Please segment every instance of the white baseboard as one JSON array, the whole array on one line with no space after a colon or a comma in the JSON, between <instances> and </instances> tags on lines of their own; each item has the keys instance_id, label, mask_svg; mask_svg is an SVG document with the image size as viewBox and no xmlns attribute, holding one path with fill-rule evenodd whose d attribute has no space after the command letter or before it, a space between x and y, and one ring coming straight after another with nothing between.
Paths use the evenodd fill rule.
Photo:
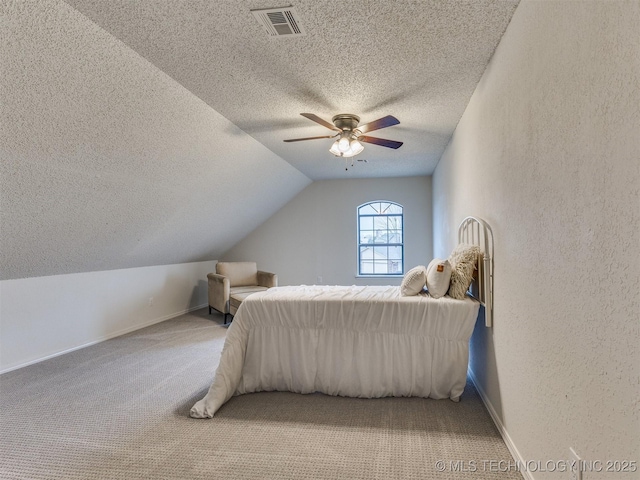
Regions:
<instances>
[{"instance_id":1,"label":"white baseboard","mask_svg":"<svg viewBox=\"0 0 640 480\"><path fill-rule=\"evenodd\" d=\"M498 415L478 381L473 371L469 368L469 375L492 419L503 439L514 460L521 465L525 465L526 461L522 456L512 440ZM521 469L520 472L525 479L530 480L535 480L531 472L525 469Z\"/></svg>"},{"instance_id":2,"label":"white baseboard","mask_svg":"<svg viewBox=\"0 0 640 480\"><path fill-rule=\"evenodd\" d=\"M204 304L189 308L160 317L146 321L146 322L129 327L99 338L99 339L74 347L17 365L8 368L0 371L0 375L6 373L53 358L78 350L91 346L116 337L162 322L190 312L196 310L207 307L209 303L204 303Z\"/></svg>"}]
</instances>

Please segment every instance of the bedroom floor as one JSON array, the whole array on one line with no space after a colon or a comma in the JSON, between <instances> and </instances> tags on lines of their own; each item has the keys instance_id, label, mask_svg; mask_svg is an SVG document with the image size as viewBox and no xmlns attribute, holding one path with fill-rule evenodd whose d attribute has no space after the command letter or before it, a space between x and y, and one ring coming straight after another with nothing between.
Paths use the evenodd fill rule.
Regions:
<instances>
[{"instance_id":1,"label":"bedroom floor","mask_svg":"<svg viewBox=\"0 0 640 480\"><path fill-rule=\"evenodd\" d=\"M208 315L207 308L74 352L0 376L0 479L127 479L374 479L521 479L522 475L513 468L514 461L470 381L460 402L412 398L359 399L278 392L259 393L231 398L211 420L198 420L188 417L191 406L207 392L220 356L226 333L221 314Z\"/></svg>"}]
</instances>

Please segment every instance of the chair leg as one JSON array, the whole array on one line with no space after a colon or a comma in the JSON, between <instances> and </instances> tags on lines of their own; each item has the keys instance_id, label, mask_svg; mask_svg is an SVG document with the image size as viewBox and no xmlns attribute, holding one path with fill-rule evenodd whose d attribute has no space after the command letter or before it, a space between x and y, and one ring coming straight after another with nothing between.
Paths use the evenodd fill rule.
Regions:
<instances>
[{"instance_id":1,"label":"chair leg","mask_svg":"<svg viewBox=\"0 0 640 480\"><path fill-rule=\"evenodd\" d=\"M212 308L213 307L209 306L209 315L213 314L212 313Z\"/></svg>"}]
</instances>

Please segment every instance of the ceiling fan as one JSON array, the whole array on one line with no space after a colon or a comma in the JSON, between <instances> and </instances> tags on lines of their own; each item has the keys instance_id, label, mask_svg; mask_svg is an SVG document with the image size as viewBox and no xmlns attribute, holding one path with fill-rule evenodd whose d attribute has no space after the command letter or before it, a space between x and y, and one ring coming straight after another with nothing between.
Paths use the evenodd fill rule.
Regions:
<instances>
[{"instance_id":1,"label":"ceiling fan","mask_svg":"<svg viewBox=\"0 0 640 480\"><path fill-rule=\"evenodd\" d=\"M334 138L338 137L332 145L329 151L334 155L340 157L352 157L362 152L364 148L360 142L369 143L395 149L399 148L404 142L390 140L364 135L369 132L399 124L399 120L390 115L381 118L372 122L358 126L360 119L357 115L349 114L341 114L335 115L332 119L333 124L311 113L301 113L301 115L325 127L338 133L331 135L284 140L284 142L293 142L326 138Z\"/></svg>"}]
</instances>

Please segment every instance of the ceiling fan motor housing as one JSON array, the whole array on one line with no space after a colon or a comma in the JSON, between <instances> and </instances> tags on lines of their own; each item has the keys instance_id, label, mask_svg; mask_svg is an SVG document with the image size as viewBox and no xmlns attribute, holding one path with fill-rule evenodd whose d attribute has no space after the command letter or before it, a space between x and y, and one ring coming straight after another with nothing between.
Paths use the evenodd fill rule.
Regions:
<instances>
[{"instance_id":1,"label":"ceiling fan motor housing","mask_svg":"<svg viewBox=\"0 0 640 480\"><path fill-rule=\"evenodd\" d=\"M351 114L338 114L333 117L332 121L336 127L344 131L352 131L356 129L359 123L360 119L357 115Z\"/></svg>"}]
</instances>

